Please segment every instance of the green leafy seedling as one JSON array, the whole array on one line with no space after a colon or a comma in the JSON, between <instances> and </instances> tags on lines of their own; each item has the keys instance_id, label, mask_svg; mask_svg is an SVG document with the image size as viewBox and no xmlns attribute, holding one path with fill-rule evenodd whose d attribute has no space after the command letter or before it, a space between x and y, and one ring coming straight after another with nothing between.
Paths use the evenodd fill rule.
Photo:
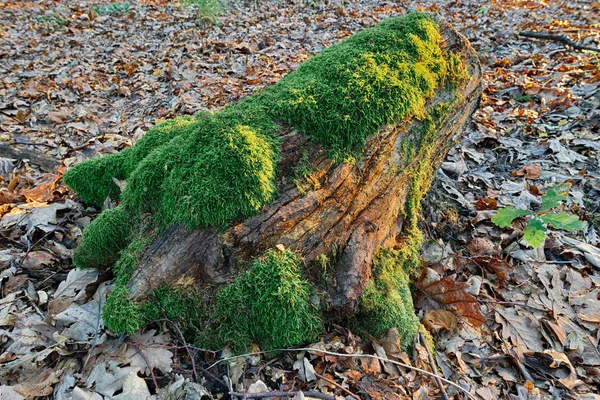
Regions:
<instances>
[{"instance_id":1,"label":"green leafy seedling","mask_svg":"<svg viewBox=\"0 0 600 400\"><path fill-rule=\"evenodd\" d=\"M129 13L130 9L130 3L112 3L105 6L97 7L93 8L93 11L100 15L107 14L116 14L120 13L125 14Z\"/></svg>"},{"instance_id":2,"label":"green leafy seedling","mask_svg":"<svg viewBox=\"0 0 600 400\"><path fill-rule=\"evenodd\" d=\"M523 217L528 217L528 224L523 233L523 240L528 244L534 248L538 248L545 240L548 226L559 229L571 232L581 230L585 227L586 222L579 220L577 215L570 214L565 212L557 212L553 209L561 205L562 201L567 199L569 185L562 184L551 187L541 198L542 203L537 213L527 210L519 209L509 206L499 209L497 215L492 218L492 222L500 228L504 228L512 226L514 220Z\"/></svg>"}]
</instances>

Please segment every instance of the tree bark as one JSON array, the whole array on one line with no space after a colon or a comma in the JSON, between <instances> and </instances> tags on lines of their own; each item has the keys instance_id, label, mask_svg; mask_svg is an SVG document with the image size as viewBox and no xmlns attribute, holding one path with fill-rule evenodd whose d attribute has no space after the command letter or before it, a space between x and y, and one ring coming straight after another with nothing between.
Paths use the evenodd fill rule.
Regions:
<instances>
[{"instance_id":1,"label":"tree bark","mask_svg":"<svg viewBox=\"0 0 600 400\"><path fill-rule=\"evenodd\" d=\"M371 277L372 257L380 246L395 246L404 229L404 218L401 211L407 198L414 166L422 160L425 153L417 151L412 159L404 160L402 156L402 144L416 132L422 123L413 119L388 126L369 140L361 157L354 163L334 164L320 147L310 143L301 133L288 129L281 132L282 157L279 166L278 199L253 218L233 224L224 231L202 228L189 230L182 226L172 226L161 232L149 247L140 261L140 268L134 273L129 285L131 299L138 300L148 296L151 290L165 284L172 287L194 285L222 285L232 280L247 260L278 244L297 251L309 266L320 254L336 253L334 292L329 300L333 308L342 311L353 311ZM446 23L440 22L440 28L447 49L459 54L468 67L470 78L455 89L441 88L429 103L429 107L457 98L439 127L430 162L433 170L437 169L448 151L460 138L461 133L478 105L482 91L482 73L476 54L466 39ZM294 165L303 157L303 153L308 155L315 187L305 194L292 182Z\"/></svg>"}]
</instances>

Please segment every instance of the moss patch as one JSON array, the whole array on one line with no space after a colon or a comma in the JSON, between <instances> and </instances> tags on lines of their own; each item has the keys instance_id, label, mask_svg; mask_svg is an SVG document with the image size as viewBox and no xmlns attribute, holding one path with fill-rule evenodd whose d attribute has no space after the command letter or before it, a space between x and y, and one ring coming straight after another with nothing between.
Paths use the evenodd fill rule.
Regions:
<instances>
[{"instance_id":1,"label":"moss patch","mask_svg":"<svg viewBox=\"0 0 600 400\"><path fill-rule=\"evenodd\" d=\"M260 343L264 349L283 348L310 342L316 338L323 328L317 307L311 303L311 296L309 283L301 278L301 259L289 250L284 251L270 250L263 257L254 261L248 271L242 274L233 282L218 293L214 312L212 319L219 322L219 340L224 344L231 344L235 351L244 351L253 343Z\"/></svg>"},{"instance_id":2,"label":"moss patch","mask_svg":"<svg viewBox=\"0 0 600 400\"><path fill-rule=\"evenodd\" d=\"M405 261L401 253L388 249L381 249L374 258L373 271L374 278L367 286L361 298L361 303L358 318L359 328L377 337L381 337L391 328L397 328L401 337L401 344L404 349L408 348L412 342L415 335L418 331L420 324L415 314L409 283L409 275L403 268Z\"/></svg>"},{"instance_id":3,"label":"moss patch","mask_svg":"<svg viewBox=\"0 0 600 400\"><path fill-rule=\"evenodd\" d=\"M204 347L218 348L230 345L235 352L245 352L252 343L258 343L265 349L273 349L303 344L314 340L323 328L318 307L311 303L310 284L301 278L301 259L291 251L269 251L261 258L254 260L248 270L218 292L213 304L206 305L199 290L191 288L180 289L160 288L145 302L131 302L128 297L127 281L137 266L137 255L143 251L145 245L135 241L123 254L116 266L118 270L113 291L109 295L103 309L103 321L111 331L133 333L149 322L166 317L179 325L187 338Z\"/></svg>"},{"instance_id":4,"label":"moss patch","mask_svg":"<svg viewBox=\"0 0 600 400\"><path fill-rule=\"evenodd\" d=\"M126 247L130 241L131 231L131 216L122 205L105 211L96 218L84 231L82 244L77 247L73 256L73 264L78 268L94 268L105 269L113 265L120 257L120 251Z\"/></svg>"},{"instance_id":5,"label":"moss patch","mask_svg":"<svg viewBox=\"0 0 600 400\"><path fill-rule=\"evenodd\" d=\"M142 326L150 321L148 313L144 303L137 303L129 300L129 292L127 284L132 274L138 267L138 260L142 255L150 241L150 238L142 240L133 240L122 253L118 261L114 267L114 273L115 277L113 290L109 294L102 310L102 314L103 320L107 328L114 332L119 332L134 333Z\"/></svg>"},{"instance_id":6,"label":"moss patch","mask_svg":"<svg viewBox=\"0 0 600 400\"><path fill-rule=\"evenodd\" d=\"M134 212L153 211L164 225L178 221L189 226L222 226L234 219L249 217L273 199L275 192L273 183L279 147L271 134L279 129L278 122L283 121L304 132L334 154L346 154L360 149L367 139L387 124L409 117L423 118L426 100L433 96L435 89L445 82L455 80L462 65L457 57L446 52L440 47L441 39L436 23L425 13L411 13L405 16L390 19L373 28L362 31L310 59L276 84L235 105L229 106L217 113L196 118L182 117L156 126L131 149L117 154L81 163L65 175L65 182L86 200L97 205L102 203L106 194L115 197L119 194L111 178L128 179L122 201Z\"/></svg>"}]
</instances>

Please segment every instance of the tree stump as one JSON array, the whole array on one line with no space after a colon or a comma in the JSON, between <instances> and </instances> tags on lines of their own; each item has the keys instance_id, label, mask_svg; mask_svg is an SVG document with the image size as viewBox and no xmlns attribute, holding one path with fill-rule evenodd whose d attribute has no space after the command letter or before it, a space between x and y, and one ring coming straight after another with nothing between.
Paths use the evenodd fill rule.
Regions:
<instances>
[{"instance_id":1,"label":"tree stump","mask_svg":"<svg viewBox=\"0 0 600 400\"><path fill-rule=\"evenodd\" d=\"M323 51L273 86L217 113L175 119L152 129L135 146L120 153L82 163L65 174L65 182L90 203L101 204L107 196L122 201L118 207L104 212L84 231L84 241L73 258L76 267L114 267L115 285L102 314L109 329L132 332L151 320L166 316L182 323L187 333L204 345L218 346L232 344L240 351L253 342L268 348L301 344L321 333L323 321L345 321L378 336L393 326L399 327L405 345L418 327L408 287L409 277L417 270L421 235L417 226L421 201L436 169L460 135L478 104L482 91L482 73L476 54L466 39L447 24L417 12L383 22Z\"/></svg>"}]
</instances>

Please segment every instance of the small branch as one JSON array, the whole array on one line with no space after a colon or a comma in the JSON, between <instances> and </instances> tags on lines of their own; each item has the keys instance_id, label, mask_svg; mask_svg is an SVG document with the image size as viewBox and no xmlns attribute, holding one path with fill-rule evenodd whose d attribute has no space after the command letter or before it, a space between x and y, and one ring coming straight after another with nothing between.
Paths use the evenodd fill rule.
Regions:
<instances>
[{"instance_id":1,"label":"small branch","mask_svg":"<svg viewBox=\"0 0 600 400\"><path fill-rule=\"evenodd\" d=\"M416 371L434 378L438 378L443 382L454 387L471 399L476 400L478 399L466 389L459 385L451 381L433 373L404 363L369 354L360 354L356 353L352 354L347 354L311 348L292 348L288 349L276 349L265 351L257 352L235 356L227 357L218 360L207 368L207 371L220 363L257 354L261 354L275 352L293 352L304 351L315 354L325 354L339 357L358 358L370 358L393 364L404 368Z\"/></svg>"},{"instance_id":2,"label":"small branch","mask_svg":"<svg viewBox=\"0 0 600 400\"><path fill-rule=\"evenodd\" d=\"M436 364L430 351L427 345L427 343L423 333L419 333L419 339L422 345L425 349L428 355L429 361L434 374L438 375ZM439 389L443 400L449 400L448 396L440 379L436 375L435 380Z\"/></svg>"},{"instance_id":3,"label":"small branch","mask_svg":"<svg viewBox=\"0 0 600 400\"><path fill-rule=\"evenodd\" d=\"M577 50L585 50L597 52L600 52L599 48L585 46L574 41L565 36L561 35L547 34L537 32L525 31L519 32L519 36L538 39L556 41L572 47Z\"/></svg>"},{"instance_id":4,"label":"small branch","mask_svg":"<svg viewBox=\"0 0 600 400\"><path fill-rule=\"evenodd\" d=\"M478 299L478 302L483 303L489 303L503 305L509 305L518 306L531 309L542 312L550 312L551 310L528 305L528 304L518 302L502 301Z\"/></svg>"},{"instance_id":5,"label":"small branch","mask_svg":"<svg viewBox=\"0 0 600 400\"><path fill-rule=\"evenodd\" d=\"M58 147L46 143L40 142L23 142L15 141L10 143L8 144L11 145L19 145L38 146L42 146L54 149Z\"/></svg>"},{"instance_id":6,"label":"small branch","mask_svg":"<svg viewBox=\"0 0 600 400\"><path fill-rule=\"evenodd\" d=\"M152 379L156 389L158 389L159 388L153 369L148 360L145 354L140 350L136 344L130 341L127 343L132 346L141 357L145 363L150 372Z\"/></svg>"},{"instance_id":7,"label":"small branch","mask_svg":"<svg viewBox=\"0 0 600 400\"><path fill-rule=\"evenodd\" d=\"M361 400L359 396L356 395L350 391L339 384L315 372L315 376L320 379L324 381L333 385L344 392L348 395L355 399L360 400Z\"/></svg>"},{"instance_id":8,"label":"small branch","mask_svg":"<svg viewBox=\"0 0 600 400\"><path fill-rule=\"evenodd\" d=\"M272 391L274 392L250 393L244 393L230 392L229 395L233 397L238 397L244 399L258 399L274 397L285 398L290 398L295 396L299 391L288 391L290 392ZM317 398L327 400L335 400L335 397L324 394L319 392L313 391L302 391L303 394L309 397Z\"/></svg>"}]
</instances>

